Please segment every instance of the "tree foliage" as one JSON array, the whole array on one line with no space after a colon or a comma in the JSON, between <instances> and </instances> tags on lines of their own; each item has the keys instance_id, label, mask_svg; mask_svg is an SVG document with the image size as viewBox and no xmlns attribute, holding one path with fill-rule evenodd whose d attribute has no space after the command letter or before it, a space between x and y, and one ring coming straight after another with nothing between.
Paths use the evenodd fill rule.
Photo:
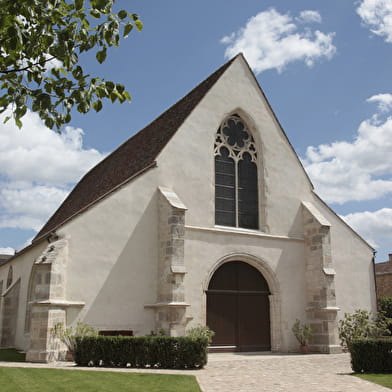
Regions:
<instances>
[{"instance_id":1,"label":"tree foliage","mask_svg":"<svg viewBox=\"0 0 392 392\"><path fill-rule=\"evenodd\" d=\"M113 102L118 101L122 103L131 99L130 95L121 84L91 76L80 65L79 58L82 53L93 51L98 62L102 63L106 60L108 48L119 46L121 38L126 38L134 27L140 31L143 25L137 14L122 10L114 12L114 0L2 0L0 11L0 114L11 108L12 115L6 117L5 122L13 117L18 127L22 126L21 120L28 108L37 113L49 128L60 127L71 120L71 110L75 107L81 113L86 113L93 109L98 112L103 108L102 99L108 99Z\"/></svg>"},{"instance_id":2,"label":"tree foliage","mask_svg":"<svg viewBox=\"0 0 392 392\"><path fill-rule=\"evenodd\" d=\"M386 321L388 324L388 328L391 333L392 333L392 297L389 297L383 296L378 298L378 306L380 311L385 317Z\"/></svg>"},{"instance_id":3,"label":"tree foliage","mask_svg":"<svg viewBox=\"0 0 392 392\"><path fill-rule=\"evenodd\" d=\"M339 321L339 336L342 346L350 350L351 342L357 339L368 338L376 338L389 335L390 333L388 329L388 323L382 311L374 315L370 311L358 309L353 314L345 313L343 319Z\"/></svg>"}]
</instances>

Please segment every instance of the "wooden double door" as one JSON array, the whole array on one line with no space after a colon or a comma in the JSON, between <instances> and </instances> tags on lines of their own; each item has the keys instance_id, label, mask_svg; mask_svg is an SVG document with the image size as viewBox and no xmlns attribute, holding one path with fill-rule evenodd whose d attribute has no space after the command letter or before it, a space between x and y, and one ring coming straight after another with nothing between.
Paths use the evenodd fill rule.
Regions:
<instances>
[{"instance_id":1,"label":"wooden double door","mask_svg":"<svg viewBox=\"0 0 392 392\"><path fill-rule=\"evenodd\" d=\"M207 326L215 332L211 346L211 351L267 351L271 350L270 337L270 327L269 290L267 282L257 269L244 262L234 261L223 264L215 273L210 282L207 293Z\"/></svg>"}]
</instances>

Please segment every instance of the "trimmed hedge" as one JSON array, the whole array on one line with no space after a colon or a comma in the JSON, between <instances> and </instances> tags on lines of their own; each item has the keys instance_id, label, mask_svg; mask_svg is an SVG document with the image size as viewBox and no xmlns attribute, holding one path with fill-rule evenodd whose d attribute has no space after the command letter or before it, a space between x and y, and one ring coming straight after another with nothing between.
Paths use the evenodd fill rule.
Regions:
<instances>
[{"instance_id":1,"label":"trimmed hedge","mask_svg":"<svg viewBox=\"0 0 392 392\"><path fill-rule=\"evenodd\" d=\"M128 367L137 368L146 368L185 369L203 368L207 362L208 338L202 338L155 336L129 337L119 336L96 336L94 337L80 337L76 338L76 346L74 354L74 359L77 365L82 366Z\"/></svg>"},{"instance_id":2,"label":"trimmed hedge","mask_svg":"<svg viewBox=\"0 0 392 392\"><path fill-rule=\"evenodd\" d=\"M359 373L392 373L392 338L369 338L367 339L355 339L350 345L351 363L353 371Z\"/></svg>"}]
</instances>

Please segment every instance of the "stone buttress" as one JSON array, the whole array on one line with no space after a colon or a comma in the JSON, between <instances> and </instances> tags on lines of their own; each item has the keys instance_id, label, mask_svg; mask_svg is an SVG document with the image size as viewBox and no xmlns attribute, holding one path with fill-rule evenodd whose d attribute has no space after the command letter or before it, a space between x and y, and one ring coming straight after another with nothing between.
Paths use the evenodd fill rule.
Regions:
<instances>
[{"instance_id":1,"label":"stone buttress","mask_svg":"<svg viewBox=\"0 0 392 392\"><path fill-rule=\"evenodd\" d=\"M311 325L313 330L313 338L309 345L311 350L315 352L330 353L335 353L341 351L338 338L337 317L337 313L339 309L336 305L335 284L334 280L335 274L331 252L331 240L330 233L331 225L322 215L311 202L302 202L302 208L304 225L305 243L306 267L307 313L307 323Z\"/></svg>"},{"instance_id":2,"label":"stone buttress","mask_svg":"<svg viewBox=\"0 0 392 392\"><path fill-rule=\"evenodd\" d=\"M81 307L84 303L72 302L66 300L66 267L68 255L68 242L64 239L58 239L50 243L42 254L35 260L30 277L29 289L25 323L25 333L30 335L30 346L26 356L26 361L37 362L47 362L66 359L67 347L57 338L53 337L52 330L57 323L61 323L65 326L67 325L66 314L67 307Z\"/></svg>"},{"instance_id":3,"label":"stone buttress","mask_svg":"<svg viewBox=\"0 0 392 392\"><path fill-rule=\"evenodd\" d=\"M184 254L185 216L186 207L172 190L167 188L158 187L159 231L159 245L157 303L145 307L155 308L155 322L156 332L163 331L171 336L182 336L185 332L186 320L186 309L188 305L185 301L184 278L185 273Z\"/></svg>"}]
</instances>

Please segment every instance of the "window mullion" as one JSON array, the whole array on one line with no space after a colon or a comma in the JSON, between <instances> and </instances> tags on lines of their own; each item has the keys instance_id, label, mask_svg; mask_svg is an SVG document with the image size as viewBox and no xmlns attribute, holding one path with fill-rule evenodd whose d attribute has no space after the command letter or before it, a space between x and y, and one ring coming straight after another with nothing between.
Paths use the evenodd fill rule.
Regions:
<instances>
[{"instance_id":1,"label":"window mullion","mask_svg":"<svg viewBox=\"0 0 392 392\"><path fill-rule=\"evenodd\" d=\"M236 227L239 227L239 208L238 193L239 195L238 188L239 183L238 178L238 162L237 160L233 161L235 162L235 215Z\"/></svg>"}]
</instances>

